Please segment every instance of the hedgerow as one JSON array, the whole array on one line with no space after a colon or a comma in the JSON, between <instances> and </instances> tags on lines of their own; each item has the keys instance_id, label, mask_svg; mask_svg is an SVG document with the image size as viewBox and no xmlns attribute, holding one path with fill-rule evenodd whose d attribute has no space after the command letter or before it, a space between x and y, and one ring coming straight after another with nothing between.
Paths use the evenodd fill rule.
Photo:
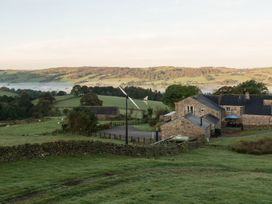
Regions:
<instances>
[{"instance_id":1,"label":"hedgerow","mask_svg":"<svg viewBox=\"0 0 272 204\"><path fill-rule=\"evenodd\" d=\"M239 153L254 154L258 155L263 154L272 154L272 139L270 138L266 138L255 141L242 141L238 143L231 146L231 149Z\"/></svg>"}]
</instances>

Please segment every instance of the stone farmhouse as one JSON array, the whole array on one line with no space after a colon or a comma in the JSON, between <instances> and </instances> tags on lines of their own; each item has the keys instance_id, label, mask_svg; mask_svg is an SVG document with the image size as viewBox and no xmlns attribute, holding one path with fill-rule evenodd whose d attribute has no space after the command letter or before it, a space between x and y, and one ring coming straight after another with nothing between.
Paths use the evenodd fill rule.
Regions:
<instances>
[{"instance_id":1,"label":"stone farmhouse","mask_svg":"<svg viewBox=\"0 0 272 204\"><path fill-rule=\"evenodd\" d=\"M247 93L243 95L198 95L190 97L176 103L175 104L175 111L165 115L164 118L164 123L161 127L161 131L162 139L166 139L172 136L182 135L183 136L188 136L192 138L204 137L209 138L214 135L220 135L223 129L227 127L238 127L242 129L264 127L272 127L272 95L266 95L262 96L258 95L250 95Z\"/></svg>"}]
</instances>

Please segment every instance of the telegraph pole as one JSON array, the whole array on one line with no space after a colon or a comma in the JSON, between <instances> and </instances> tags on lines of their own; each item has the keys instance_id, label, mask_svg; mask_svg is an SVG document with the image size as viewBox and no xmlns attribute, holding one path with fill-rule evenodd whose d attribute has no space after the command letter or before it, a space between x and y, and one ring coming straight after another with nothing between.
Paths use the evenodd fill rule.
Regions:
<instances>
[{"instance_id":1,"label":"telegraph pole","mask_svg":"<svg viewBox=\"0 0 272 204\"><path fill-rule=\"evenodd\" d=\"M125 123L125 127L126 125L125 130L125 144L128 145L128 96L126 96L126 110Z\"/></svg>"}]
</instances>

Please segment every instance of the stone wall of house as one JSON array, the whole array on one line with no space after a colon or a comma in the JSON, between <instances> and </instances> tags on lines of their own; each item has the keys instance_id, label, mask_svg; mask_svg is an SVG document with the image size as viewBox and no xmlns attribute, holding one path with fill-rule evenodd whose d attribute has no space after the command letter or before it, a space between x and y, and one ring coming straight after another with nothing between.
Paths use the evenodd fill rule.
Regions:
<instances>
[{"instance_id":1,"label":"stone wall of house","mask_svg":"<svg viewBox=\"0 0 272 204\"><path fill-rule=\"evenodd\" d=\"M272 100L266 99L264 101L264 105L267 105L272 106Z\"/></svg>"},{"instance_id":2,"label":"stone wall of house","mask_svg":"<svg viewBox=\"0 0 272 204\"><path fill-rule=\"evenodd\" d=\"M257 127L266 127L271 126L272 128L272 115L251 115L246 114L242 115L242 122L244 127L250 127L248 126Z\"/></svg>"},{"instance_id":3,"label":"stone wall of house","mask_svg":"<svg viewBox=\"0 0 272 204\"><path fill-rule=\"evenodd\" d=\"M176 113L174 113L170 115L165 116L167 115L162 116L161 118L160 116L160 120L164 122L168 122L172 120L176 119Z\"/></svg>"},{"instance_id":4,"label":"stone wall of house","mask_svg":"<svg viewBox=\"0 0 272 204\"><path fill-rule=\"evenodd\" d=\"M234 114L240 116L242 115L244 111L244 107L242 106L236 106L224 105L220 107L224 108L226 116L227 115Z\"/></svg>"},{"instance_id":5,"label":"stone wall of house","mask_svg":"<svg viewBox=\"0 0 272 204\"><path fill-rule=\"evenodd\" d=\"M188 115L188 106L193 106L194 111L193 114L199 117L209 114L211 114L221 120L222 119L222 115L221 111L218 111L207 106L192 98L193 97L189 97L179 102L175 103L176 114L176 118L184 117L187 113ZM221 128L221 124L220 122L216 128Z\"/></svg>"},{"instance_id":6,"label":"stone wall of house","mask_svg":"<svg viewBox=\"0 0 272 204\"><path fill-rule=\"evenodd\" d=\"M166 139L172 136L181 135L195 137L193 138L204 136L210 137L210 130L209 128L205 129L198 126L194 124L185 118L183 117L181 117L179 118L164 124L161 127L161 131L162 139Z\"/></svg>"}]
</instances>

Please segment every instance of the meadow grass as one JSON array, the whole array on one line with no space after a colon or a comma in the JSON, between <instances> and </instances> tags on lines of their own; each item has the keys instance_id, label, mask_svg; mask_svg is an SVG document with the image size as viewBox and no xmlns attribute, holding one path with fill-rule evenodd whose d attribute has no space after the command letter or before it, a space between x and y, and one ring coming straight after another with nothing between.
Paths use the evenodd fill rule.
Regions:
<instances>
[{"instance_id":1,"label":"meadow grass","mask_svg":"<svg viewBox=\"0 0 272 204\"><path fill-rule=\"evenodd\" d=\"M139 158L132 158L124 156L100 155L56 157L50 157L43 159L36 159L28 161L21 161L1 163L0 168L0 202L29 203L198 203L223 203L227 204L240 203L271 203L272 197L272 155L265 155L259 156L240 154L224 149L215 148L211 146L206 146L180 155L155 159Z\"/></svg>"},{"instance_id":2,"label":"meadow grass","mask_svg":"<svg viewBox=\"0 0 272 204\"><path fill-rule=\"evenodd\" d=\"M239 136L236 136L220 137L212 139L211 144L214 145L226 146L230 146L241 141L255 141L259 139L266 138L272 138L272 131L268 129L264 130L254 130L244 131L240 133L239 134L238 132Z\"/></svg>"},{"instance_id":3,"label":"meadow grass","mask_svg":"<svg viewBox=\"0 0 272 204\"><path fill-rule=\"evenodd\" d=\"M78 97L70 95L65 95L67 96L58 96L54 97L56 98L55 106L60 108L65 107L76 107L80 105L80 97ZM99 95L99 99L103 101L103 106L115 106L120 108L121 109L125 109L125 97L107 96L103 96ZM149 106L153 108L154 109L159 109L163 108L164 109L168 107L161 102L159 101L149 101ZM135 101L140 108L140 109L145 110L149 107L142 101L144 100L139 100L135 99ZM129 109L136 109L134 105L129 101L128 105Z\"/></svg>"},{"instance_id":4,"label":"meadow grass","mask_svg":"<svg viewBox=\"0 0 272 204\"><path fill-rule=\"evenodd\" d=\"M0 90L0 96L11 96L12 97L17 96L17 94L12 92Z\"/></svg>"},{"instance_id":5,"label":"meadow grass","mask_svg":"<svg viewBox=\"0 0 272 204\"><path fill-rule=\"evenodd\" d=\"M90 137L84 136L77 134L52 134L53 131L57 130L61 130L61 126L62 118L60 117L50 117L52 118L47 118L40 121L39 123L37 119L35 122L0 127L0 146L7 146L18 145L27 143L31 144L32 143L38 143L51 142L61 140L96 140L110 142L118 143L122 143L122 141L116 140L97 138L99 137Z\"/></svg>"},{"instance_id":6,"label":"meadow grass","mask_svg":"<svg viewBox=\"0 0 272 204\"><path fill-rule=\"evenodd\" d=\"M257 140L264 137L271 137L272 133L268 130L258 132L252 131L247 133L243 136L235 137L223 137L212 139L210 144L180 155L155 158L135 158L124 156L103 155L53 156L41 159L7 162L0 162L0 203L111 203L197 203L202 203L206 204L215 203L231 204L236 203L250 203L265 204L271 203L272 197L272 155L254 155L240 154L229 150L228 146L241 140ZM53 136L50 132L59 127L60 116L37 122L0 128L0 145L9 145L52 141L62 139L94 139L77 135L61 135Z\"/></svg>"}]
</instances>

